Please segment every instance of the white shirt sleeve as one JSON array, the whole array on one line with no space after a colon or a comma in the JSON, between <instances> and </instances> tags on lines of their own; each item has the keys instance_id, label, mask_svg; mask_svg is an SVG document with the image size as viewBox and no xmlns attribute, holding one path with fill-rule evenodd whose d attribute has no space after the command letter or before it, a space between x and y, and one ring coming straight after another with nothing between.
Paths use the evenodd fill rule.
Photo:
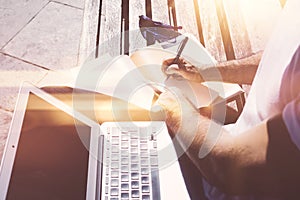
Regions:
<instances>
[{"instance_id":1,"label":"white shirt sleeve","mask_svg":"<svg viewBox=\"0 0 300 200\"><path fill-rule=\"evenodd\" d=\"M284 122L287 128L291 138L298 148L300 151L300 94L298 97L286 105L283 111L283 114L282 114Z\"/></svg>"}]
</instances>

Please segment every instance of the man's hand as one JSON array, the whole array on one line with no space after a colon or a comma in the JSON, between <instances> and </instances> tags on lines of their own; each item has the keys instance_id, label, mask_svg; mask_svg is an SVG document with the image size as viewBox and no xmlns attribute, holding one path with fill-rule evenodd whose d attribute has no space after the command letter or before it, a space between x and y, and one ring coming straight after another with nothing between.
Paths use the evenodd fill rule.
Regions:
<instances>
[{"instance_id":1,"label":"man's hand","mask_svg":"<svg viewBox=\"0 0 300 200\"><path fill-rule=\"evenodd\" d=\"M190 129L189 125L192 120L190 119L196 120L196 119L199 114L197 110L183 95L178 88L169 88L168 90L160 95L157 101L157 105L158 103L163 109L165 113L166 121L167 125L171 131L171 133L170 134L174 136L177 132ZM194 123L195 127L197 123Z\"/></svg>"},{"instance_id":2,"label":"man's hand","mask_svg":"<svg viewBox=\"0 0 300 200\"><path fill-rule=\"evenodd\" d=\"M163 61L161 70L168 76L172 76L178 79L183 78L191 81L198 82L204 82L204 81L200 73L199 69L192 65L182 58L179 58L178 63L174 63L174 59L176 58L170 58Z\"/></svg>"},{"instance_id":3,"label":"man's hand","mask_svg":"<svg viewBox=\"0 0 300 200\"><path fill-rule=\"evenodd\" d=\"M253 80L257 70L260 60L261 60L262 52L257 53L252 55L248 57L237 60L233 60L217 63L216 65L196 67L186 61L182 58L178 59L178 63L174 63L174 58L167 59L163 61L161 70L167 75L170 75L176 78L180 77L191 81L198 82L215 81L219 81L231 83L246 84L251 84Z\"/></svg>"}]
</instances>

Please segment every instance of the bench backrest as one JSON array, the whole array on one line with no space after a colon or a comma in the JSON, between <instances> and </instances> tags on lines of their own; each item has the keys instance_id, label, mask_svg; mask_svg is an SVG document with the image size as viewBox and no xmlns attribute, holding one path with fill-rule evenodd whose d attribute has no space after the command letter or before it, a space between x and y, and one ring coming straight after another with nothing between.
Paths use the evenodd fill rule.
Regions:
<instances>
[{"instance_id":1,"label":"bench backrest","mask_svg":"<svg viewBox=\"0 0 300 200\"><path fill-rule=\"evenodd\" d=\"M121 42L120 33L124 30L138 30L138 15L146 15L154 19L165 23L183 26L182 32L187 32L193 34L204 45L217 61L224 61L247 56L253 53L264 49L270 33L275 22L286 0L191 0L86 0L84 14L84 22L81 47L80 52L80 62L83 62L89 54L95 50L96 46L100 45L95 56L113 50L115 54L119 54L121 50ZM124 41L125 45L125 51L128 52L138 47L147 46L146 42L139 33L136 31L125 35ZM114 37L114 42L104 42ZM126 19L123 23L121 19Z\"/></svg>"}]
</instances>

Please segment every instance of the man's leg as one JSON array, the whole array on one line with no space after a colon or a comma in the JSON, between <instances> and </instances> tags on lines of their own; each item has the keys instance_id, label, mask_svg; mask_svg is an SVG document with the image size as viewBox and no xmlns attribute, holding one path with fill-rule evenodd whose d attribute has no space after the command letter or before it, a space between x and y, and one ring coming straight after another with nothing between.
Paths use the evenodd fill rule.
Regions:
<instances>
[{"instance_id":1,"label":"man's leg","mask_svg":"<svg viewBox=\"0 0 300 200\"><path fill-rule=\"evenodd\" d=\"M206 198L204 194L204 192L202 182L202 175L198 168L197 168L186 154L184 154L179 158L179 162L183 177L188 191L191 199L194 200L205 200Z\"/></svg>"}]
</instances>

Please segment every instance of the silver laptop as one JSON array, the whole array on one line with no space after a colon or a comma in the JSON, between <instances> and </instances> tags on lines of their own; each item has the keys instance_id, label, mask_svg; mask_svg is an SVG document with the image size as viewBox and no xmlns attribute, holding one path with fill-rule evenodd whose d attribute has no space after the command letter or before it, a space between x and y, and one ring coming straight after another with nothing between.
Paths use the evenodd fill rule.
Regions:
<instances>
[{"instance_id":1,"label":"silver laptop","mask_svg":"<svg viewBox=\"0 0 300 200\"><path fill-rule=\"evenodd\" d=\"M164 122L106 122L100 125L43 91L29 84L24 84L20 91L14 115L0 169L0 199L94 199L189 199L177 160L177 156L168 134Z\"/></svg>"}]
</instances>

